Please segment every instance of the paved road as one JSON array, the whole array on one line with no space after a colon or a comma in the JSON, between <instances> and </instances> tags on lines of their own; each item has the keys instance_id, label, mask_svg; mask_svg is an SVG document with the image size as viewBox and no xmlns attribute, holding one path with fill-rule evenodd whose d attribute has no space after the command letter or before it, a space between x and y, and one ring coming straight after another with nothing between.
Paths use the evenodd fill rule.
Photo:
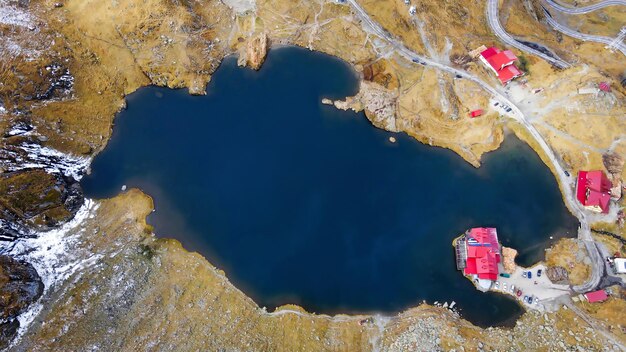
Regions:
<instances>
[{"instance_id":1,"label":"paved road","mask_svg":"<svg viewBox=\"0 0 626 352\"><path fill-rule=\"evenodd\" d=\"M365 10L360 6L356 0L347 0L348 3L365 26L369 27L372 32L387 42L395 49L397 53L409 60L447 72L476 83L488 92L502 104L508 105L512 109L511 116L525 128L543 151L553 168L555 174L563 188L565 203L580 222L578 238L584 241L593 263L592 272L587 283L573 288L577 292L586 292L597 287L603 274L603 266L602 259L592 238L588 219L582 206L578 203L572 190L568 188L569 180L555 154L538 131L526 118L523 112L506 96L501 87L496 89L479 78L470 74L466 71L455 68L429 58L424 57L407 48L404 44L392 36L377 23L371 19Z\"/></svg>"},{"instance_id":2,"label":"paved road","mask_svg":"<svg viewBox=\"0 0 626 352\"><path fill-rule=\"evenodd\" d=\"M592 12L610 6L626 6L626 0L608 0L599 2L588 6L580 7L568 7L561 5L557 3L553 0L544 0L544 2L553 8L561 12L569 14L584 14Z\"/></svg>"},{"instance_id":3,"label":"paved road","mask_svg":"<svg viewBox=\"0 0 626 352\"><path fill-rule=\"evenodd\" d=\"M615 39L615 38L585 34L575 31L559 23L552 17L548 11L544 7L544 13L548 24L558 31L571 37L581 40L585 41L589 41L601 43L607 45L611 44ZM616 48L622 52L622 54L626 56L626 45L622 42L618 44Z\"/></svg>"},{"instance_id":4,"label":"paved road","mask_svg":"<svg viewBox=\"0 0 626 352\"><path fill-rule=\"evenodd\" d=\"M540 51L525 45L519 42L506 32L499 21L498 12L498 0L488 0L487 5L486 16L490 27L496 36L505 43L510 46L539 57L560 68L566 68L570 66L567 62L557 57L556 58L548 55Z\"/></svg>"}]
</instances>

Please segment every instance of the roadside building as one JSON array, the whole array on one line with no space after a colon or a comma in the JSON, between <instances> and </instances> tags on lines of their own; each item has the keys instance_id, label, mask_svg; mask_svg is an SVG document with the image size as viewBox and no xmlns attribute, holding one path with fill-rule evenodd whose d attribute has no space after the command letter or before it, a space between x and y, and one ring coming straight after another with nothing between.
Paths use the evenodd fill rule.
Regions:
<instances>
[{"instance_id":1,"label":"roadside building","mask_svg":"<svg viewBox=\"0 0 626 352\"><path fill-rule=\"evenodd\" d=\"M484 111L482 109L479 109L471 111L470 116L472 118L478 117L482 115Z\"/></svg>"},{"instance_id":2,"label":"roadside building","mask_svg":"<svg viewBox=\"0 0 626 352\"><path fill-rule=\"evenodd\" d=\"M607 299L609 297L608 296L605 290L597 290L599 291L589 292L584 294L584 296L589 303L601 302Z\"/></svg>"},{"instance_id":3,"label":"roadside building","mask_svg":"<svg viewBox=\"0 0 626 352\"><path fill-rule=\"evenodd\" d=\"M617 274L626 274L626 258L614 258L614 269Z\"/></svg>"},{"instance_id":4,"label":"roadside building","mask_svg":"<svg viewBox=\"0 0 626 352\"><path fill-rule=\"evenodd\" d=\"M463 270L464 274L480 280L485 280L496 281L499 273L498 265L501 260L500 246L498 242L497 232L495 228L473 228L464 235L459 238L456 243L457 267L459 270Z\"/></svg>"},{"instance_id":5,"label":"roadside building","mask_svg":"<svg viewBox=\"0 0 626 352\"><path fill-rule=\"evenodd\" d=\"M611 92L610 84L607 82L600 82L598 86L599 90L603 91L604 92Z\"/></svg>"},{"instance_id":6,"label":"roadside building","mask_svg":"<svg viewBox=\"0 0 626 352\"><path fill-rule=\"evenodd\" d=\"M523 75L524 73L518 69L514 63L518 58L509 50L502 51L499 49L494 47L490 47L480 53L479 58L483 64L494 72L503 85L505 85L512 80Z\"/></svg>"},{"instance_id":7,"label":"roadside building","mask_svg":"<svg viewBox=\"0 0 626 352\"><path fill-rule=\"evenodd\" d=\"M608 213L609 209L611 195L610 190L612 185L602 170L595 170L593 171L579 171L576 186L576 196L578 200L585 208L595 212L604 213Z\"/></svg>"}]
</instances>

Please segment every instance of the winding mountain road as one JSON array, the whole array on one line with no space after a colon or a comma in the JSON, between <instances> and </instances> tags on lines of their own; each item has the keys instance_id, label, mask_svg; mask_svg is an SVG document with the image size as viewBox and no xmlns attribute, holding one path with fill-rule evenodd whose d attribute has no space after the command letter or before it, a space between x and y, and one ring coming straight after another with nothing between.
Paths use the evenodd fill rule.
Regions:
<instances>
[{"instance_id":1,"label":"winding mountain road","mask_svg":"<svg viewBox=\"0 0 626 352\"><path fill-rule=\"evenodd\" d=\"M626 6L626 0L607 0L603 1L590 5L582 7L568 7L561 5L557 3L553 0L543 0L546 4L555 9L563 13L578 15L579 14L584 14L596 11L606 7L613 6Z\"/></svg>"},{"instance_id":2,"label":"winding mountain road","mask_svg":"<svg viewBox=\"0 0 626 352\"><path fill-rule=\"evenodd\" d=\"M615 38L585 34L575 31L557 22L548 11L544 8L544 13L548 24L556 30L564 34L569 36L580 40L587 41L596 42L608 45L612 44L615 40ZM618 42L615 48L622 52L622 54L626 56L626 45L622 42Z\"/></svg>"},{"instance_id":3,"label":"winding mountain road","mask_svg":"<svg viewBox=\"0 0 626 352\"><path fill-rule=\"evenodd\" d=\"M570 66L570 64L559 58L548 55L536 49L530 47L519 42L505 31L500 22L498 15L498 0L488 0L486 10L486 16L490 27L496 36L507 45L528 53L539 57L548 62L560 68L566 68Z\"/></svg>"},{"instance_id":4,"label":"winding mountain road","mask_svg":"<svg viewBox=\"0 0 626 352\"><path fill-rule=\"evenodd\" d=\"M587 292L598 286L602 277L604 265L600 254L592 238L588 219L583 208L577 201L573 192L569 186L569 179L555 154L538 131L528 120L520 108L514 104L500 88L494 88L483 80L464 71L447 65L438 61L420 55L406 47L402 42L395 38L372 19L356 0L346 0L365 27L369 27L371 32L387 42L398 54L411 61L447 72L477 84L489 93L502 104L509 106L512 110L510 116L524 127L540 147L552 166L554 173L563 189L564 199L567 206L578 219L580 223L578 238L583 240L593 263L589 280L583 284L572 288L577 292ZM488 0L496 5L495 1Z\"/></svg>"}]
</instances>

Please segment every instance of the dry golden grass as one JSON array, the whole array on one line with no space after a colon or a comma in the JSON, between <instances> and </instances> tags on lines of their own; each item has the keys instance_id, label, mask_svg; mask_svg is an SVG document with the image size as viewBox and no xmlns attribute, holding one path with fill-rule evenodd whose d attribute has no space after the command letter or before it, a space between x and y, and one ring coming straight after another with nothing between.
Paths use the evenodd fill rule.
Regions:
<instances>
[{"instance_id":1,"label":"dry golden grass","mask_svg":"<svg viewBox=\"0 0 626 352\"><path fill-rule=\"evenodd\" d=\"M600 303L589 303L585 301L578 302L577 305L588 313L600 323L602 324L604 328L621 340L624 343L626 343L626 322L623 317L626 317L626 300L624 300L624 295L623 291L621 293L617 293L616 296L609 297L609 299ZM612 289L615 291L620 291L617 286Z\"/></svg>"},{"instance_id":2,"label":"dry golden grass","mask_svg":"<svg viewBox=\"0 0 626 352\"><path fill-rule=\"evenodd\" d=\"M587 252L577 239L564 238L561 239L546 252L546 258L545 262L548 267L560 266L565 268L568 272L570 284L577 285L584 283L591 273L591 269L589 265L584 263L581 259L583 257L587 257Z\"/></svg>"}]
</instances>

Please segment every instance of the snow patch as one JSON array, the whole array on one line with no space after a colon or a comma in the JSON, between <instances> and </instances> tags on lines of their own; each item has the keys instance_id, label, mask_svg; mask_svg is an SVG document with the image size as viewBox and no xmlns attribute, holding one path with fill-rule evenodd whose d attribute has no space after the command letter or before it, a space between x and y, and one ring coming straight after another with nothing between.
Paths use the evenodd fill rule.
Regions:
<instances>
[{"instance_id":1,"label":"snow patch","mask_svg":"<svg viewBox=\"0 0 626 352\"><path fill-rule=\"evenodd\" d=\"M28 27L32 26L33 22L32 16L24 10L19 8L13 4L8 0L0 0L0 24L24 27Z\"/></svg>"},{"instance_id":2,"label":"snow patch","mask_svg":"<svg viewBox=\"0 0 626 352\"><path fill-rule=\"evenodd\" d=\"M373 351L376 352L382 351L382 338L384 334L385 327L388 325L391 320L389 317L383 316L377 314L372 317L373 318L373 322L376 328L376 333L372 334L369 340L371 346Z\"/></svg>"},{"instance_id":3,"label":"snow patch","mask_svg":"<svg viewBox=\"0 0 626 352\"><path fill-rule=\"evenodd\" d=\"M241 14L250 11L254 11L256 7L256 1L254 0L223 0L224 3L229 7L239 14Z\"/></svg>"},{"instance_id":4,"label":"snow patch","mask_svg":"<svg viewBox=\"0 0 626 352\"><path fill-rule=\"evenodd\" d=\"M16 147L16 150L5 150L7 156L0 160L0 165L9 171L15 171L30 168L42 168L48 172L59 172L66 176L70 176L79 181L92 160L88 157L81 157L63 153L55 149L32 143L24 143Z\"/></svg>"},{"instance_id":5,"label":"snow patch","mask_svg":"<svg viewBox=\"0 0 626 352\"><path fill-rule=\"evenodd\" d=\"M57 229L40 233L35 237L18 239L13 245L8 254L17 259L26 261L32 264L41 278L44 285L43 297L80 269L91 265L100 259L101 255L94 255L82 260L77 255L76 247L79 235L85 231L81 226L89 216L99 208L92 199L86 199L84 204L78 211L73 219ZM32 321L36 318L43 308L43 304L39 302L32 305L28 310L17 317L20 323L20 327L17 336L12 343L16 343L26 330Z\"/></svg>"},{"instance_id":6,"label":"snow patch","mask_svg":"<svg viewBox=\"0 0 626 352\"><path fill-rule=\"evenodd\" d=\"M28 230L14 223L0 218L0 229L3 233L0 236L0 241L11 241L15 240L18 236L22 236L31 237L32 235ZM5 254L5 252L9 251L9 248L5 246L5 247L0 248L0 254Z\"/></svg>"},{"instance_id":7,"label":"snow patch","mask_svg":"<svg viewBox=\"0 0 626 352\"><path fill-rule=\"evenodd\" d=\"M25 136L31 135L34 129L33 127L25 123L18 123L13 126L6 132L5 133L5 137L11 137L20 135ZM2 108L0 105L0 113L2 113Z\"/></svg>"}]
</instances>

